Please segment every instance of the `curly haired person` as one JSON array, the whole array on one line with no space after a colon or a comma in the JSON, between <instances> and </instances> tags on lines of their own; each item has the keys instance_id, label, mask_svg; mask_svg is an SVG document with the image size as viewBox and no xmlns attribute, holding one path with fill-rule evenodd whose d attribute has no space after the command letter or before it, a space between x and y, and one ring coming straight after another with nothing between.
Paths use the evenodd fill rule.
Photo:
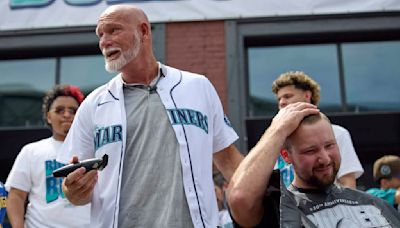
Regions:
<instances>
[{"instance_id":1,"label":"curly haired person","mask_svg":"<svg viewBox=\"0 0 400 228\"><path fill-rule=\"evenodd\" d=\"M53 177L52 171L64 165L55 160L59 149L67 135L71 126L79 106L83 100L84 96L78 87L69 85L56 85L46 93L43 102L42 109L44 122L50 127L52 133L51 137L44 139L25 145L17 157L12 168L5 185L9 192L7 206L7 213L11 224L13 228L46 227L83 227L87 226L89 222L90 208L87 206L74 206L66 199L61 187L62 179ZM28 199L29 202L25 210L25 203Z\"/></svg>"}]
</instances>

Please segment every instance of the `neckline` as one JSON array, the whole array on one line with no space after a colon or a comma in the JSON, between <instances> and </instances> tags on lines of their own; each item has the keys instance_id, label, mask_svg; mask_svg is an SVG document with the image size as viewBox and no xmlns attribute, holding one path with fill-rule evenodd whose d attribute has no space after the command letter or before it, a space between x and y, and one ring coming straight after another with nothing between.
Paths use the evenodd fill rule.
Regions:
<instances>
[{"instance_id":1,"label":"neckline","mask_svg":"<svg viewBox=\"0 0 400 228\"><path fill-rule=\"evenodd\" d=\"M333 186L333 184L325 188L315 189L309 189L301 188L294 186L291 182L290 186L292 189L302 193L309 194L328 194L331 190Z\"/></svg>"}]
</instances>

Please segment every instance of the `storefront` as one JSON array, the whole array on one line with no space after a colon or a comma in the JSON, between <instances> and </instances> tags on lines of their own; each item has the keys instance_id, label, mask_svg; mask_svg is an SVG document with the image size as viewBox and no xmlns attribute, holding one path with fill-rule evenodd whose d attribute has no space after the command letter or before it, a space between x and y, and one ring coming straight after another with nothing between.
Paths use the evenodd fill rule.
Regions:
<instances>
[{"instance_id":1,"label":"storefront","mask_svg":"<svg viewBox=\"0 0 400 228\"><path fill-rule=\"evenodd\" d=\"M353 0L343 1L320 0L303 2L293 1L278 2L271 0L231 0L221 1L215 0L125 1L73 0L55 1L51 0L35 1L8 0L0 2L0 132L3 139L14 138L3 145L1 161L4 165L0 171L0 181L4 181L13 162L22 145L48 134L41 119L40 103L44 92L53 85L66 83L78 85L87 93L110 79L113 75L106 72L94 31L97 18L107 6L120 3L135 4L144 9L152 23L153 41L156 57L162 62L175 67L207 75L217 89L232 124L241 136L238 145L242 152L246 153L258 136L250 133L265 129L271 116L277 111L276 102L271 90L271 83L279 74L291 70L302 70L319 82L322 88L320 108L329 115L351 131L356 149L366 169L365 182L370 178L371 162L383 153L400 153L400 71L398 67L400 56L400 1ZM267 122L257 122L257 130L249 123L261 119ZM372 133L361 135L367 130Z\"/></svg>"}]
</instances>

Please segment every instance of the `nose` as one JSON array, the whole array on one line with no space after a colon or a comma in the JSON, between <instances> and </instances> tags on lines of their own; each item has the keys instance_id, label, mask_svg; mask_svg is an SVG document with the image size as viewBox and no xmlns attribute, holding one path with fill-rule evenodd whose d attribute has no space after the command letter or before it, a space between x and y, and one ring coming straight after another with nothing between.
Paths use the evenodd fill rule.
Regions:
<instances>
[{"instance_id":1,"label":"nose","mask_svg":"<svg viewBox=\"0 0 400 228\"><path fill-rule=\"evenodd\" d=\"M110 37L106 34L103 34L101 38L99 40L99 47L102 51L105 48L110 47L112 45L112 41Z\"/></svg>"},{"instance_id":2,"label":"nose","mask_svg":"<svg viewBox=\"0 0 400 228\"><path fill-rule=\"evenodd\" d=\"M323 165L327 165L330 164L331 160L331 158L329 152L324 149L320 151L318 158L318 162Z\"/></svg>"},{"instance_id":3,"label":"nose","mask_svg":"<svg viewBox=\"0 0 400 228\"><path fill-rule=\"evenodd\" d=\"M283 98L282 97L279 101L278 105L280 109L281 109L287 106L287 103L285 99Z\"/></svg>"},{"instance_id":4,"label":"nose","mask_svg":"<svg viewBox=\"0 0 400 228\"><path fill-rule=\"evenodd\" d=\"M73 113L72 115L69 111L65 111L64 114L65 119L66 118L69 118L73 117Z\"/></svg>"},{"instance_id":5,"label":"nose","mask_svg":"<svg viewBox=\"0 0 400 228\"><path fill-rule=\"evenodd\" d=\"M68 109L66 109L63 114L64 117L67 118L73 118L75 114L70 110Z\"/></svg>"}]
</instances>

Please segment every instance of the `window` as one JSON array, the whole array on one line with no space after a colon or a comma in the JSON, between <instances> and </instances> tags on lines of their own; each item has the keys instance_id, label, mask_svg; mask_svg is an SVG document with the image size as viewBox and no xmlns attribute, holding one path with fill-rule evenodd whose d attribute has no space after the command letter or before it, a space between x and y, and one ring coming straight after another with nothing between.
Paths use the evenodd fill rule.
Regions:
<instances>
[{"instance_id":1,"label":"window","mask_svg":"<svg viewBox=\"0 0 400 228\"><path fill-rule=\"evenodd\" d=\"M10 60L0 61L0 72L2 72L0 79L0 127L11 126L33 126L42 125L41 107L43 95L47 89L54 85L55 81L56 63L55 59L49 59Z\"/></svg>"},{"instance_id":2,"label":"window","mask_svg":"<svg viewBox=\"0 0 400 228\"><path fill-rule=\"evenodd\" d=\"M336 46L331 44L323 44L321 45L305 45L249 48L248 51L249 73L249 116L274 115L278 109L276 98L271 89L272 83L279 75L288 71L303 71L319 83L321 87L321 109L332 111L340 110L341 106L340 101L339 76L337 65Z\"/></svg>"},{"instance_id":3,"label":"window","mask_svg":"<svg viewBox=\"0 0 400 228\"><path fill-rule=\"evenodd\" d=\"M81 89L86 95L92 91L99 86L105 83L111 79L116 73L111 74L106 71L104 67L104 59L102 55L92 55L88 56L61 57L61 63L60 84L72 84L80 87Z\"/></svg>"},{"instance_id":4,"label":"window","mask_svg":"<svg viewBox=\"0 0 400 228\"><path fill-rule=\"evenodd\" d=\"M0 127L14 127L18 126L31 127L44 126L41 108L44 94L55 84L72 84L80 87L86 95L98 86L103 84L112 78L116 74L108 74L104 68L104 60L102 55L89 55L87 56L53 57L54 58L32 59L4 60L0 61L0 72L2 72L2 77L0 77L0 103L1 107L0 114ZM59 79L57 69L59 69Z\"/></svg>"},{"instance_id":5,"label":"window","mask_svg":"<svg viewBox=\"0 0 400 228\"><path fill-rule=\"evenodd\" d=\"M272 82L282 73L289 71L303 71L319 83L321 87L321 94L320 109L324 112L339 112L348 111L352 112L367 111L389 111L400 110L400 91L397 87L400 83L400 70L397 65L400 58L400 41L381 41L379 42L369 42L328 44L295 45L277 46L249 47L247 51L248 61L248 91L249 95L248 102L248 116L267 116L274 115L277 110L277 104L275 96L271 90ZM339 69L344 69L342 76ZM341 64L337 59L342 59ZM341 87L341 77L343 82Z\"/></svg>"},{"instance_id":6,"label":"window","mask_svg":"<svg viewBox=\"0 0 400 228\"><path fill-rule=\"evenodd\" d=\"M400 92L399 88L400 82L400 70L399 66L400 52L400 41L390 41L386 42L374 42L352 43L342 44L346 91L346 95L348 106L348 110L355 112L361 111L400 110Z\"/></svg>"}]
</instances>

